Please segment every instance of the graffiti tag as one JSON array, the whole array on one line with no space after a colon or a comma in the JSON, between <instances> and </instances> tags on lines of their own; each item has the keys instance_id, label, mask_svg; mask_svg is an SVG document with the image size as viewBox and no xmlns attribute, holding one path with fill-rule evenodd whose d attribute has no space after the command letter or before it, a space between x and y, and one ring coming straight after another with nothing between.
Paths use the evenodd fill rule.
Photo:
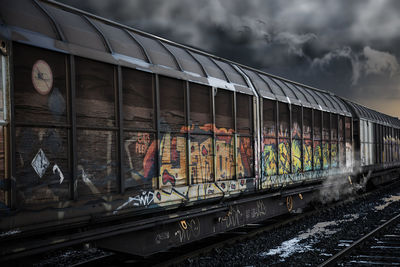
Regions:
<instances>
[{"instance_id":1,"label":"graffiti tag","mask_svg":"<svg viewBox=\"0 0 400 267\"><path fill-rule=\"evenodd\" d=\"M240 220L243 215L238 208L239 207L235 207L235 208L231 206L228 212L225 216L217 218L220 223L225 222L226 228L235 227L240 225Z\"/></svg>"},{"instance_id":2,"label":"graffiti tag","mask_svg":"<svg viewBox=\"0 0 400 267\"><path fill-rule=\"evenodd\" d=\"M166 240L170 238L170 234L167 230L166 232L164 232L157 234L155 240L156 244L160 244L162 240Z\"/></svg>"},{"instance_id":3,"label":"graffiti tag","mask_svg":"<svg viewBox=\"0 0 400 267\"><path fill-rule=\"evenodd\" d=\"M142 193L134 197L129 197L127 201L116 209L114 212L114 214L118 212L120 210L129 205L136 206L144 206L146 207L153 203L154 199L154 192L150 191L142 191Z\"/></svg>"},{"instance_id":4,"label":"graffiti tag","mask_svg":"<svg viewBox=\"0 0 400 267\"><path fill-rule=\"evenodd\" d=\"M53 174L57 174L55 173L57 172L60 178L60 183L61 185L64 179L64 176L62 172L61 171L61 170L57 164L56 163L53 167Z\"/></svg>"},{"instance_id":5,"label":"graffiti tag","mask_svg":"<svg viewBox=\"0 0 400 267\"><path fill-rule=\"evenodd\" d=\"M190 240L199 237L201 231L200 226L200 222L198 218L193 218L188 221L184 220L180 221L179 224L179 229L175 232L175 236L177 236L178 237L180 242L182 243Z\"/></svg>"},{"instance_id":6,"label":"graffiti tag","mask_svg":"<svg viewBox=\"0 0 400 267\"><path fill-rule=\"evenodd\" d=\"M145 154L150 143L150 134L148 133L138 133L138 139L135 145L135 149L136 153L141 154Z\"/></svg>"}]
</instances>

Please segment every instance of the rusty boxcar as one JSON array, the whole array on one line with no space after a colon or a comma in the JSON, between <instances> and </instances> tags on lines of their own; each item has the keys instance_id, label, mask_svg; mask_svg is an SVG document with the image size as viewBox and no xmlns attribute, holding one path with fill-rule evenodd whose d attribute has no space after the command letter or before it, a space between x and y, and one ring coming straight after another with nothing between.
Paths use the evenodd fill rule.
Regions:
<instances>
[{"instance_id":1,"label":"rusty boxcar","mask_svg":"<svg viewBox=\"0 0 400 267\"><path fill-rule=\"evenodd\" d=\"M383 177L377 171L398 172L399 160L399 119L376 112L327 92L281 78L134 29L53 1L37 0L0 0L1 77L0 82L0 155L0 255L6 259L81 242L95 241L98 246L141 255L145 255L304 207L323 189L328 190L341 181L352 179L380 177L375 182Z\"/></svg>"}]
</instances>

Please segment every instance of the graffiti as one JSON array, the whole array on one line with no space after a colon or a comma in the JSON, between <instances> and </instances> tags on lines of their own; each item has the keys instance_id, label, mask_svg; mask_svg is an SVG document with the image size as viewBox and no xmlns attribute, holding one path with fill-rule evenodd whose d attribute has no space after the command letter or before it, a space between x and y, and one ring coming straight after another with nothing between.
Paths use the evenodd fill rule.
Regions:
<instances>
[{"instance_id":1,"label":"graffiti","mask_svg":"<svg viewBox=\"0 0 400 267\"><path fill-rule=\"evenodd\" d=\"M31 163L31 165L40 178L42 178L46 171L49 166L51 165L45 154L41 148L35 156ZM60 167L56 164L55 163L52 169L53 174L58 174L59 178L59 182L61 185L64 180L64 175L61 170Z\"/></svg>"},{"instance_id":2,"label":"graffiti","mask_svg":"<svg viewBox=\"0 0 400 267\"><path fill-rule=\"evenodd\" d=\"M59 182L61 185L64 179L64 176L61 170L57 164L56 163L53 167L53 174L57 174L55 173L57 172L60 178L60 182Z\"/></svg>"},{"instance_id":3,"label":"graffiti","mask_svg":"<svg viewBox=\"0 0 400 267\"><path fill-rule=\"evenodd\" d=\"M146 151L150 143L150 134L146 133L138 133L138 139L136 143L135 144L135 149L136 153L141 154L145 154Z\"/></svg>"},{"instance_id":4,"label":"graffiti","mask_svg":"<svg viewBox=\"0 0 400 267\"><path fill-rule=\"evenodd\" d=\"M237 207L230 206L230 208L228 212L227 212L225 216L217 218L220 223L226 222L225 223L226 228L237 227L237 226L241 225L241 219L243 215Z\"/></svg>"},{"instance_id":5,"label":"graffiti","mask_svg":"<svg viewBox=\"0 0 400 267\"><path fill-rule=\"evenodd\" d=\"M166 232L163 232L156 235L155 242L156 244L160 244L162 240L168 240L170 238L170 234L167 230Z\"/></svg>"},{"instance_id":6,"label":"graffiti","mask_svg":"<svg viewBox=\"0 0 400 267\"><path fill-rule=\"evenodd\" d=\"M225 180L233 180L236 176L239 178L251 177L254 175L253 168L253 145L252 138L248 137L238 137L237 142L237 161L235 165L235 141L233 129L217 128L212 124L206 124L202 126L181 127L180 134L172 133L164 133L160 136L158 159L160 166L158 179L161 187L186 185L188 183L187 168L189 168L189 177L192 183L198 184L203 183ZM126 154L126 182L128 187L154 183L153 178L156 178L157 168L157 141L152 133L127 133L124 142L124 146ZM191 133L190 146L190 165L187 165L188 161L187 156L187 140L184 134ZM214 131L216 135L214 152L214 141L211 135L206 135ZM216 165L214 168L214 161Z\"/></svg>"},{"instance_id":7,"label":"graffiti","mask_svg":"<svg viewBox=\"0 0 400 267\"><path fill-rule=\"evenodd\" d=\"M317 170L321 169L321 146L320 141L314 141L314 169Z\"/></svg>"},{"instance_id":8,"label":"graffiti","mask_svg":"<svg viewBox=\"0 0 400 267\"><path fill-rule=\"evenodd\" d=\"M346 168L351 168L353 163L352 162L353 155L352 154L352 144L348 142L346 142Z\"/></svg>"},{"instance_id":9,"label":"graffiti","mask_svg":"<svg viewBox=\"0 0 400 267\"><path fill-rule=\"evenodd\" d=\"M205 135L197 135L191 137L191 155L190 176L193 183L197 184L199 183L212 182L214 178L213 169L213 144L212 137Z\"/></svg>"},{"instance_id":10,"label":"graffiti","mask_svg":"<svg viewBox=\"0 0 400 267\"><path fill-rule=\"evenodd\" d=\"M246 212L246 220L251 220L258 219L258 218L266 216L267 212L266 208L263 201L262 200L258 200L256 204L256 207L252 207L251 209L247 209Z\"/></svg>"},{"instance_id":11,"label":"graffiti","mask_svg":"<svg viewBox=\"0 0 400 267\"><path fill-rule=\"evenodd\" d=\"M328 169L329 167L329 160L330 154L329 147L329 143L325 142L323 142L322 152L323 158L323 169Z\"/></svg>"},{"instance_id":12,"label":"graffiti","mask_svg":"<svg viewBox=\"0 0 400 267\"><path fill-rule=\"evenodd\" d=\"M304 167L304 171L308 171L312 170L312 140L304 140L303 151L304 157L303 161Z\"/></svg>"},{"instance_id":13,"label":"graffiti","mask_svg":"<svg viewBox=\"0 0 400 267\"><path fill-rule=\"evenodd\" d=\"M239 142L237 150L238 160L238 178L252 177L253 175L253 150L252 146L251 139L250 137L240 137L238 138Z\"/></svg>"},{"instance_id":14,"label":"graffiti","mask_svg":"<svg viewBox=\"0 0 400 267\"><path fill-rule=\"evenodd\" d=\"M162 189L164 190L157 191L156 198L157 196L158 203L162 201L170 201L178 199L188 200L188 194L187 187L179 188L172 187L167 189L169 189L169 191Z\"/></svg>"},{"instance_id":15,"label":"graffiti","mask_svg":"<svg viewBox=\"0 0 400 267\"><path fill-rule=\"evenodd\" d=\"M288 140L284 139L285 140L279 140L279 174L285 174L290 173L290 144Z\"/></svg>"},{"instance_id":16,"label":"graffiti","mask_svg":"<svg viewBox=\"0 0 400 267\"><path fill-rule=\"evenodd\" d=\"M277 161L276 148L276 144L274 139L264 139L263 144L264 142L262 155L263 163L263 172L264 176L270 176L276 174L277 170Z\"/></svg>"},{"instance_id":17,"label":"graffiti","mask_svg":"<svg viewBox=\"0 0 400 267\"><path fill-rule=\"evenodd\" d=\"M292 138L295 139L300 139L301 137L301 126L297 123L293 123L292 132Z\"/></svg>"},{"instance_id":18,"label":"graffiti","mask_svg":"<svg viewBox=\"0 0 400 267\"><path fill-rule=\"evenodd\" d=\"M160 166L160 185L163 186L171 185L173 186L186 184L186 139L184 136L175 134L165 133L162 138L160 142L160 149L159 158L161 163Z\"/></svg>"},{"instance_id":19,"label":"graffiti","mask_svg":"<svg viewBox=\"0 0 400 267\"><path fill-rule=\"evenodd\" d=\"M164 171L162 175L162 181L163 185L167 185L169 183L173 186L175 186L175 181L176 181L175 177L170 174L167 169L164 169Z\"/></svg>"},{"instance_id":20,"label":"graffiti","mask_svg":"<svg viewBox=\"0 0 400 267\"><path fill-rule=\"evenodd\" d=\"M175 236L179 238L179 240L181 243L189 241L195 239L200 236L201 230L200 226L200 222L198 218L194 218L187 221L183 220L178 223L179 225L179 229L175 232Z\"/></svg>"},{"instance_id":21,"label":"graffiti","mask_svg":"<svg viewBox=\"0 0 400 267\"><path fill-rule=\"evenodd\" d=\"M154 198L154 193L151 191L141 191L143 192L139 195L138 195L131 199L131 203L132 202L134 206L147 206L151 204L153 202Z\"/></svg>"},{"instance_id":22,"label":"graffiti","mask_svg":"<svg viewBox=\"0 0 400 267\"><path fill-rule=\"evenodd\" d=\"M120 210L124 208L129 205L136 206L144 206L146 207L153 203L154 199L154 192L150 191L142 191L141 194L138 195L134 197L129 197L127 201L117 208L114 212L114 214L118 212Z\"/></svg>"},{"instance_id":23,"label":"graffiti","mask_svg":"<svg viewBox=\"0 0 400 267\"><path fill-rule=\"evenodd\" d=\"M216 170L216 180L230 180L234 178L235 171L234 156L234 147L231 141L232 138L227 138L227 136L217 136L216 141L216 165L217 163Z\"/></svg>"},{"instance_id":24,"label":"graffiti","mask_svg":"<svg viewBox=\"0 0 400 267\"><path fill-rule=\"evenodd\" d=\"M83 181L86 183L87 183L91 182L88 176L84 170L83 167L81 168L82 172L81 176Z\"/></svg>"},{"instance_id":25,"label":"graffiti","mask_svg":"<svg viewBox=\"0 0 400 267\"><path fill-rule=\"evenodd\" d=\"M264 216L267 214L267 210L265 206L263 201L262 200L258 200L257 202L257 206L255 214L254 212L256 218Z\"/></svg>"},{"instance_id":26,"label":"graffiti","mask_svg":"<svg viewBox=\"0 0 400 267\"><path fill-rule=\"evenodd\" d=\"M301 140L298 140L294 139L293 141L292 139L292 164L293 172L296 173L300 172L302 167L301 164Z\"/></svg>"},{"instance_id":27,"label":"graffiti","mask_svg":"<svg viewBox=\"0 0 400 267\"><path fill-rule=\"evenodd\" d=\"M151 183L152 178L156 175L156 142L153 140L155 135L147 133L126 133L127 136L124 141L124 146L126 154L126 160L125 164L126 172L126 186L129 187L137 185L141 185L147 183Z\"/></svg>"},{"instance_id":28,"label":"graffiti","mask_svg":"<svg viewBox=\"0 0 400 267\"><path fill-rule=\"evenodd\" d=\"M331 144L331 167L333 168L338 167L337 148L337 143L335 142Z\"/></svg>"},{"instance_id":29,"label":"graffiti","mask_svg":"<svg viewBox=\"0 0 400 267\"><path fill-rule=\"evenodd\" d=\"M336 175L342 175L344 170L340 169L328 169L326 170L320 170L308 172L298 173L294 173L281 175L277 175L268 177L264 180L262 182L261 186L263 189L270 188L273 186L284 186L291 182L298 181L302 181L315 179L319 179L322 177L328 177Z\"/></svg>"}]
</instances>

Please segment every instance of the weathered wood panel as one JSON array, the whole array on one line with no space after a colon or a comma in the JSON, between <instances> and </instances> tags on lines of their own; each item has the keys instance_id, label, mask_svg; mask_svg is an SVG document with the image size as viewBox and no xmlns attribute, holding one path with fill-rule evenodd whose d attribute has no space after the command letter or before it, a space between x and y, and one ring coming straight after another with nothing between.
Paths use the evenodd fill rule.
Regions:
<instances>
[{"instance_id":1,"label":"weathered wood panel","mask_svg":"<svg viewBox=\"0 0 400 267\"><path fill-rule=\"evenodd\" d=\"M16 170L17 196L19 204L30 204L64 200L69 198L69 191L70 175L68 165L68 131L64 129L45 128L16 127Z\"/></svg>"}]
</instances>

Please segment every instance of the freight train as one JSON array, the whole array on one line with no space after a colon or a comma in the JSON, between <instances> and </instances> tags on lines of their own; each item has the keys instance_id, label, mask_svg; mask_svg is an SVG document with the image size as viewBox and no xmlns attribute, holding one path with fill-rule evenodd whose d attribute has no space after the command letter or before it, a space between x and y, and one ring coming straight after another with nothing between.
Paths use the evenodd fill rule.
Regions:
<instances>
[{"instance_id":1,"label":"freight train","mask_svg":"<svg viewBox=\"0 0 400 267\"><path fill-rule=\"evenodd\" d=\"M383 183L399 176L399 120L344 99L332 93L291 81L184 46L53 1L37 0L0 0L0 49L1 53L0 78L0 254L3 259L23 256L53 248L93 241L99 247L141 255L147 255L285 213L297 211L339 189Z\"/></svg>"}]
</instances>

